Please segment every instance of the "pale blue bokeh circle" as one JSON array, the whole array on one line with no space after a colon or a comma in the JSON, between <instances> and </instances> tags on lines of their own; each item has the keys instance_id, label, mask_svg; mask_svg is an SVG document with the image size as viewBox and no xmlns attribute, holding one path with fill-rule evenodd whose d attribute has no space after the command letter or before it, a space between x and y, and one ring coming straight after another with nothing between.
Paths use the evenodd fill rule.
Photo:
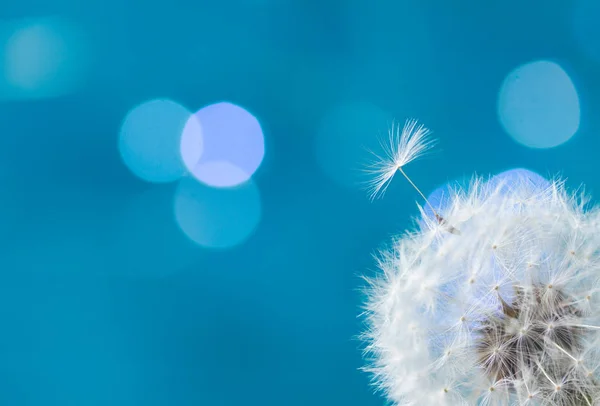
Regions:
<instances>
[{"instance_id":1,"label":"pale blue bokeh circle","mask_svg":"<svg viewBox=\"0 0 600 406\"><path fill-rule=\"evenodd\" d=\"M520 66L508 74L501 86L498 98L498 117L506 132L516 141L525 146L533 148L551 148L562 144L569 140L578 130L580 123L580 105L578 93L570 77L557 63L542 60Z\"/></svg>"},{"instance_id":2,"label":"pale blue bokeh circle","mask_svg":"<svg viewBox=\"0 0 600 406\"><path fill-rule=\"evenodd\" d=\"M127 167L137 176L145 181L161 183L174 181L180 178L185 172L185 166L179 152L181 136L184 128L192 115L186 108L174 101L167 99L155 99L143 103L132 109L125 118L121 127L119 141L119 150L122 158ZM202 141L201 132L197 132L195 154L199 159L202 149Z\"/></svg>"},{"instance_id":3,"label":"pale blue bokeh circle","mask_svg":"<svg viewBox=\"0 0 600 406\"><path fill-rule=\"evenodd\" d=\"M176 221L180 228L189 239L201 246L209 248L229 248L242 243L252 234L259 222L261 215L261 204L259 191L255 183L251 180L237 186L228 188L215 188L199 182L193 177L189 176L182 179L176 191L174 201L174 212Z\"/></svg>"},{"instance_id":4,"label":"pale blue bokeh circle","mask_svg":"<svg viewBox=\"0 0 600 406\"><path fill-rule=\"evenodd\" d=\"M0 23L0 34L8 30L13 30L6 39L0 37L0 44L4 44L0 58L3 63L3 83L0 82L0 98L10 99L55 97L74 92L82 85L88 73L89 57L88 45L82 30L75 24L60 18L37 18L18 21Z\"/></svg>"}]
</instances>

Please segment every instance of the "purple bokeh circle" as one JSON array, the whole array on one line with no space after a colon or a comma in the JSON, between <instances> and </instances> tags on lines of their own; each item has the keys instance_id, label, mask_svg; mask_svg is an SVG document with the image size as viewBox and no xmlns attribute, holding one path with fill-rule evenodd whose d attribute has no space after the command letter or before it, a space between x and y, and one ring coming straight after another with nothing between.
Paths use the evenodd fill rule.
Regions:
<instances>
[{"instance_id":1,"label":"purple bokeh circle","mask_svg":"<svg viewBox=\"0 0 600 406\"><path fill-rule=\"evenodd\" d=\"M241 107L227 102L221 102L204 107L191 116L182 134L181 147L182 158L189 172L201 182L214 187L232 187L247 181L259 167L264 156L264 138L262 129L258 120L250 113ZM198 145L204 146L199 149Z\"/></svg>"}]
</instances>

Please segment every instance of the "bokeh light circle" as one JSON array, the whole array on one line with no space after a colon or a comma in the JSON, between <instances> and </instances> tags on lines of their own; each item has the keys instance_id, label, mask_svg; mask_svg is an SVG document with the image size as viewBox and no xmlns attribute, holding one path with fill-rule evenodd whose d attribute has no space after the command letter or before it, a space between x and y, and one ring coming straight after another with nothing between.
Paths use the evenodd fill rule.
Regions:
<instances>
[{"instance_id":1,"label":"bokeh light circle","mask_svg":"<svg viewBox=\"0 0 600 406\"><path fill-rule=\"evenodd\" d=\"M141 104L130 111L125 118L121 127L119 142L119 149L123 160L129 169L137 176L145 181L161 183L174 181L180 178L185 172L185 166L181 159L180 152L180 145L181 135L185 127L194 128L196 135L194 153L199 157L202 152L202 133L198 123L193 119L193 115L186 108L175 102L167 99L156 99Z\"/></svg>"},{"instance_id":2,"label":"bokeh light circle","mask_svg":"<svg viewBox=\"0 0 600 406\"><path fill-rule=\"evenodd\" d=\"M85 42L81 33L75 26L60 19L52 18L47 18L20 22L5 43L4 50L4 73L7 86L5 97L23 97L32 98L57 96L72 92L82 83L88 62Z\"/></svg>"},{"instance_id":3,"label":"bokeh light circle","mask_svg":"<svg viewBox=\"0 0 600 406\"><path fill-rule=\"evenodd\" d=\"M265 151L263 131L257 118L240 106L227 102L221 102L204 107L191 117L182 134L180 150L182 159L190 173L198 180L208 185L216 187L232 187L248 181L261 164ZM199 137L199 132L203 140L203 152L200 157L194 147ZM198 122L201 127L201 132L198 128Z\"/></svg>"},{"instance_id":4,"label":"bokeh light circle","mask_svg":"<svg viewBox=\"0 0 600 406\"><path fill-rule=\"evenodd\" d=\"M213 188L199 182L194 177L186 177L181 180L176 192L174 202L174 211L176 220L180 228L191 240L200 245L209 248L228 248L240 244L250 236L259 222L261 214L261 205L259 191L254 182L249 181L235 187L227 188Z\"/></svg>"},{"instance_id":5,"label":"bokeh light circle","mask_svg":"<svg viewBox=\"0 0 600 406\"><path fill-rule=\"evenodd\" d=\"M532 194L541 193L550 187L550 181L539 174L530 170L522 168L516 168L504 171L488 178L484 178L484 183L479 185L479 191L482 197L490 196L494 192L500 197L507 194L516 187L523 188L527 188ZM438 187L428 194L427 201L422 203L423 211L425 217L431 220L435 218L432 208L433 207L437 213L443 216L450 210L457 191L463 191L459 193L465 193L469 192L475 178L471 177L463 176ZM421 227L427 226L423 220L418 220Z\"/></svg>"},{"instance_id":6,"label":"bokeh light circle","mask_svg":"<svg viewBox=\"0 0 600 406\"><path fill-rule=\"evenodd\" d=\"M455 191L459 190L468 191L471 181L471 177L463 176L448 182L438 187L428 194L427 198L427 202L419 202L423 209L424 216L433 219L435 217L431 207L433 207L437 213L443 215L451 206Z\"/></svg>"},{"instance_id":7,"label":"bokeh light circle","mask_svg":"<svg viewBox=\"0 0 600 406\"><path fill-rule=\"evenodd\" d=\"M540 174L524 168L515 168L500 173L491 178L486 185L487 189L492 190L499 188L502 195L508 193L515 187L525 188L533 193L540 193L546 190L550 187L550 182Z\"/></svg>"},{"instance_id":8,"label":"bokeh light circle","mask_svg":"<svg viewBox=\"0 0 600 406\"><path fill-rule=\"evenodd\" d=\"M562 144L567 141L577 132L580 122L580 106L578 94L573 83L567 74L558 64L548 61L537 61L520 66L511 72L504 81L500 90L498 101L498 113L500 121L510 136L523 145L533 148L551 148Z\"/></svg>"},{"instance_id":9,"label":"bokeh light circle","mask_svg":"<svg viewBox=\"0 0 600 406\"><path fill-rule=\"evenodd\" d=\"M500 195L510 192L511 189L517 186L529 186L532 192L541 192L550 188L550 182L545 178L536 172L523 168L515 168L504 171L492 176L479 186L484 196L490 194L500 187ZM434 207L437 212L444 213L452 205L453 190L461 190L465 192L469 191L472 183L473 177L464 176L446 183L432 191L426 198L430 205ZM424 211L426 216L433 218L433 213L428 205L425 204Z\"/></svg>"},{"instance_id":10,"label":"bokeh light circle","mask_svg":"<svg viewBox=\"0 0 600 406\"><path fill-rule=\"evenodd\" d=\"M367 164L372 163L373 157L370 151L380 154L380 141L384 140L393 117L369 102L353 101L341 104L330 110L322 120L318 129L315 145L315 150L317 161L327 176L340 185L357 189L365 186L360 183L366 180L364 169Z\"/></svg>"}]
</instances>

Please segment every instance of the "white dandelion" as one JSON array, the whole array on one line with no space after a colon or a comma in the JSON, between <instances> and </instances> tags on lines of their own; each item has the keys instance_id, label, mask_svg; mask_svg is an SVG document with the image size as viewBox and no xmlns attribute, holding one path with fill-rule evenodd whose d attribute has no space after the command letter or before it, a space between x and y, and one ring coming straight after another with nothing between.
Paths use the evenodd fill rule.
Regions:
<instances>
[{"instance_id":1,"label":"white dandelion","mask_svg":"<svg viewBox=\"0 0 600 406\"><path fill-rule=\"evenodd\" d=\"M366 345L367 370L371 373L375 384L396 405L484 405L495 406L506 405L583 406L600 404L600 210L586 205L584 200L567 192L563 182L555 180L542 185L531 181L531 177L522 176L510 182L475 178L467 190L453 189L449 205L443 211L446 227L428 219L424 211L420 228L394 240L389 249L376 256L380 274L368 280L365 316L367 328L363 335ZM463 233L448 233L447 223L457 225ZM399 156L404 156L398 145L389 149Z\"/></svg>"}]
</instances>

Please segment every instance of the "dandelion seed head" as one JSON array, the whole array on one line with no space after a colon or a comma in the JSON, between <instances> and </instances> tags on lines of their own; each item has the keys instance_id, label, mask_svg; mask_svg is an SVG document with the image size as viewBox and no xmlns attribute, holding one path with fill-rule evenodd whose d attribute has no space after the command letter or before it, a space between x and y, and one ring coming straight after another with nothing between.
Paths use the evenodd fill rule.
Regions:
<instances>
[{"instance_id":1,"label":"dandelion seed head","mask_svg":"<svg viewBox=\"0 0 600 406\"><path fill-rule=\"evenodd\" d=\"M475 177L468 188L454 189L442 214L446 221L461 230L461 235L448 233L421 208L423 217L418 229L397 238L376 257L381 272L369 281L365 306L365 354L374 383L397 405L449 404L454 405L533 405L566 406L596 405L600 399L600 246L600 211L579 194L570 193L560 179L535 185L525 177L506 182Z\"/></svg>"}]
</instances>

